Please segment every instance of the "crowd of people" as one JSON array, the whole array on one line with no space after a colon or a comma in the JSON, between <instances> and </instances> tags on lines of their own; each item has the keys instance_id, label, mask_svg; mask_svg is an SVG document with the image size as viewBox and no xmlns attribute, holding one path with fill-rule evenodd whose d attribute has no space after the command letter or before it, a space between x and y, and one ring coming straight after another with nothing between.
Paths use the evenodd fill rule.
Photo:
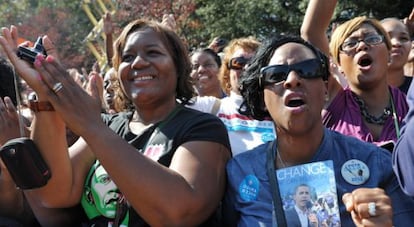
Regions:
<instances>
[{"instance_id":1,"label":"crowd of people","mask_svg":"<svg viewBox=\"0 0 414 227\"><path fill-rule=\"evenodd\" d=\"M174 15L165 15L161 21L142 19L133 20L123 28L120 34L115 34L110 12L103 16L106 43L107 67L102 72L96 64L90 71L65 68L59 61L57 49L47 35L41 37L46 54L39 52L31 63L16 54L17 47L28 47L28 41L17 46L18 28L13 25L1 29L0 42L5 57L0 59L0 73L2 80L0 88L0 145L4 145L16 138L24 138L35 143L30 155L20 152L28 144L19 144L16 148L0 148L0 225L11 226L308 226L326 227L343 226L403 226L414 221L414 163L414 143L410 140L413 133L414 90L412 86L414 50L414 9L405 19L391 18L378 19L359 16L340 23L327 36L337 1L310 0L301 27L300 34L275 36L260 40L250 36L228 40L216 36L208 46L191 51L177 34ZM19 185L27 176L15 179L21 172L12 167L11 162L40 167L38 163L45 162L45 181L30 187Z\"/></svg>"}]
</instances>

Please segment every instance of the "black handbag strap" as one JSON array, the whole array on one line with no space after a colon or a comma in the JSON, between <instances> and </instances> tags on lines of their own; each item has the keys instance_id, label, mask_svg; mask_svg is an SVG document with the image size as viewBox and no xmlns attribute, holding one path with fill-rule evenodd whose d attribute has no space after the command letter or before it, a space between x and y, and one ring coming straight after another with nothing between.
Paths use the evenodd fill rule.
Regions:
<instances>
[{"instance_id":1,"label":"black handbag strap","mask_svg":"<svg viewBox=\"0 0 414 227\"><path fill-rule=\"evenodd\" d=\"M271 192L273 200L273 205L277 222L277 226L282 227L287 226L286 219L284 213L282 201L280 195L279 185L278 184L276 180L275 167L275 152L276 140L273 141L268 143L267 150L266 148L267 156L267 160L266 165L267 173L269 180L271 188Z\"/></svg>"}]
</instances>

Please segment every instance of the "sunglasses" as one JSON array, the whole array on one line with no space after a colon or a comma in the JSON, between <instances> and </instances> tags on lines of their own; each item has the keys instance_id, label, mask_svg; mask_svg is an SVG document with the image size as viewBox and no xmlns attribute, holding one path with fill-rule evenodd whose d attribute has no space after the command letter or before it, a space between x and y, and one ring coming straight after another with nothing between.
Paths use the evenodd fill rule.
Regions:
<instances>
[{"instance_id":1,"label":"sunglasses","mask_svg":"<svg viewBox=\"0 0 414 227\"><path fill-rule=\"evenodd\" d=\"M292 70L299 74L300 77L306 79L319 78L319 77L323 78L327 75L324 75L324 68L319 59L311 59L307 60L301 62L290 65L272 65L264 67L260 70L261 74L259 80L259 85L262 87L270 85L284 81L287 79L288 75Z\"/></svg>"},{"instance_id":2,"label":"sunglasses","mask_svg":"<svg viewBox=\"0 0 414 227\"><path fill-rule=\"evenodd\" d=\"M230 69L239 70L243 69L250 59L248 58L240 57L236 57L231 59L230 60L227 66L229 70Z\"/></svg>"}]
</instances>

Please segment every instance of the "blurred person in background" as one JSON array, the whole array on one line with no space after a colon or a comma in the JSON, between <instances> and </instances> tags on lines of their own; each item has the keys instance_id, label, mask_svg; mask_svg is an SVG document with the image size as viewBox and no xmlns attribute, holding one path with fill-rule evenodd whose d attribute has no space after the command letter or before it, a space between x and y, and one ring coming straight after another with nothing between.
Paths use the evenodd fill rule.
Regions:
<instances>
[{"instance_id":1,"label":"blurred person in background","mask_svg":"<svg viewBox=\"0 0 414 227\"><path fill-rule=\"evenodd\" d=\"M221 66L221 60L219 56L213 50L208 48L198 49L192 52L190 56L192 67L191 77L193 80L196 91L199 96L213 96L221 99L225 97L226 95L222 89L218 77L219 70Z\"/></svg>"},{"instance_id":2,"label":"blurred person in background","mask_svg":"<svg viewBox=\"0 0 414 227\"><path fill-rule=\"evenodd\" d=\"M115 102L115 98L116 90L119 89L119 82L116 75L116 71L114 68L110 68L105 74L103 80L104 85L103 94L104 106L105 112L113 114L119 112L118 106L117 106Z\"/></svg>"},{"instance_id":3,"label":"blurred person in background","mask_svg":"<svg viewBox=\"0 0 414 227\"><path fill-rule=\"evenodd\" d=\"M273 140L275 136L274 123L269 119L265 119L261 121L254 119L239 112L239 109L244 100L240 94L239 79L242 73L248 66L251 59L260 45L260 42L253 37L244 37L231 40L224 50L223 61L219 74L219 79L223 90L227 96L221 99L214 97L197 97L192 104L188 105L188 107L213 114L220 118L225 125L228 131L233 157L243 152L251 149L265 142Z\"/></svg>"},{"instance_id":4,"label":"blurred person in background","mask_svg":"<svg viewBox=\"0 0 414 227\"><path fill-rule=\"evenodd\" d=\"M388 34L390 38L391 45L391 49L387 76L388 84L399 89L406 94L412 80L412 77L404 74L404 65L407 63L409 54L411 50L411 40L410 33L407 26L403 22L397 18L386 18L380 21L385 30Z\"/></svg>"}]
</instances>

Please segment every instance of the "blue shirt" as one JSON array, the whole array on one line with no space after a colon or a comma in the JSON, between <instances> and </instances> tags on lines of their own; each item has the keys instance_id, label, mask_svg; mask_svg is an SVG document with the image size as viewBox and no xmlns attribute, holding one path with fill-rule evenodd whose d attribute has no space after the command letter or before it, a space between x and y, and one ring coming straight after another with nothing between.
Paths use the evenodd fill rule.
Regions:
<instances>
[{"instance_id":1,"label":"blue shirt","mask_svg":"<svg viewBox=\"0 0 414 227\"><path fill-rule=\"evenodd\" d=\"M408 223L414 223L414 201L402 191L393 172L391 162L391 154L386 150L369 143L364 142L352 137L346 136L325 128L324 138L318 150L310 162L329 160L333 160L341 222L342 226L354 226L350 213L346 211L345 206L342 201L343 194L354 190L361 187L370 188L378 187L383 188L392 201L394 226L403 226ZM224 202L223 216L226 226L271 226L275 222L272 215L273 211L272 196L270 190L270 185L266 170L266 153L267 143L257 147L251 151L242 153L230 160L227 166L228 186ZM352 159L356 159L366 164L369 170L369 176L366 181L358 185L354 185L347 182L342 175L341 168L345 162ZM248 180L255 190L246 193L240 185Z\"/></svg>"},{"instance_id":2,"label":"blue shirt","mask_svg":"<svg viewBox=\"0 0 414 227\"><path fill-rule=\"evenodd\" d=\"M409 108L409 110L404 120L405 125L401 128L401 136L398 140L395 146L393 154L393 167L396 174L398 180L403 190L410 196L414 196L414 132L414 124L413 120L414 114L414 83L411 83L407 96L407 101Z\"/></svg>"}]
</instances>

